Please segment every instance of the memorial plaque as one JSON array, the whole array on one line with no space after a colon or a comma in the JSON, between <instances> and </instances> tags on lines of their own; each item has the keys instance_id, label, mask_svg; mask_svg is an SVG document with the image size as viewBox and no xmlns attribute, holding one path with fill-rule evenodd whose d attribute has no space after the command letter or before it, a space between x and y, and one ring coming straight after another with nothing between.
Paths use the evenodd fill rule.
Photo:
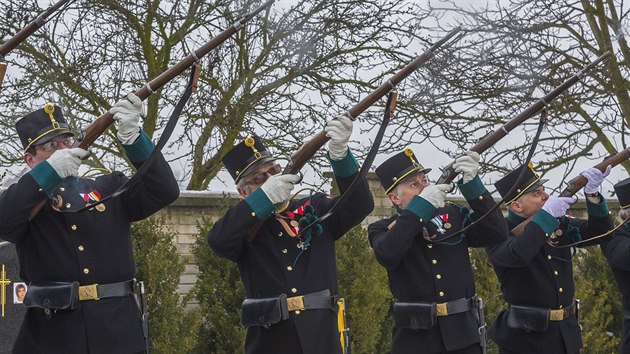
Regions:
<instances>
[{"instance_id":1,"label":"memorial plaque","mask_svg":"<svg viewBox=\"0 0 630 354\"><path fill-rule=\"evenodd\" d=\"M26 308L20 303L24 295L28 290L27 285L20 280L19 275L19 264L15 247L12 243L0 241L0 354L10 353L26 312Z\"/></svg>"}]
</instances>

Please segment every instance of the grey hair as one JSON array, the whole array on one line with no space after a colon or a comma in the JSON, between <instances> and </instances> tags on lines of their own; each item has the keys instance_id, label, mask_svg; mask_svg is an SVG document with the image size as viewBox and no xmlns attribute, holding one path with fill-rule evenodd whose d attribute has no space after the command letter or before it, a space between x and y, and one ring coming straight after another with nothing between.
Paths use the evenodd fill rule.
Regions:
<instances>
[{"instance_id":1,"label":"grey hair","mask_svg":"<svg viewBox=\"0 0 630 354\"><path fill-rule=\"evenodd\" d=\"M237 187L241 189L247 193L245 194L249 194L250 193L249 186L242 177L237 184Z\"/></svg>"},{"instance_id":2,"label":"grey hair","mask_svg":"<svg viewBox=\"0 0 630 354\"><path fill-rule=\"evenodd\" d=\"M619 210L618 215L619 218L622 222L630 217L630 208L623 208Z\"/></svg>"}]
</instances>

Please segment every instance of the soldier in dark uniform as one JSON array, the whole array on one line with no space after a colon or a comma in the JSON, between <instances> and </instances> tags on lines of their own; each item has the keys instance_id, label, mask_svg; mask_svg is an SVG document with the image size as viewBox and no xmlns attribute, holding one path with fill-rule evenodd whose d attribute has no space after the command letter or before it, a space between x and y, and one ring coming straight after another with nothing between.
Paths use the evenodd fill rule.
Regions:
<instances>
[{"instance_id":1,"label":"soldier in dark uniform","mask_svg":"<svg viewBox=\"0 0 630 354\"><path fill-rule=\"evenodd\" d=\"M480 216L487 213L496 204L477 175L479 164L479 154L470 151L464 156L457 159L453 167L464 175L458 183L459 188L473 210L474 215L466 207L444 202L447 191L451 189L450 185L429 185L427 174L431 169L424 168L417 160L410 148L390 158L376 169L376 173L388 196L398 213L391 217L371 224L368 229L371 246L379 263L386 268L392 293L396 301L393 311L394 320L392 353L481 353L486 344L480 316L478 300L475 296L475 284L468 251L468 247L481 247L501 242L507 238L508 230L499 208L466 231L441 242L430 242L424 236L443 238L457 232Z\"/></svg>"},{"instance_id":2,"label":"soldier in dark uniform","mask_svg":"<svg viewBox=\"0 0 630 354\"><path fill-rule=\"evenodd\" d=\"M602 249L610 265L622 295L622 303L624 311L619 349L619 353L623 354L630 353L630 221L627 221L630 216L630 177L618 183L614 187L615 191L620 204L619 218L621 222L626 222L615 231L610 239L601 243Z\"/></svg>"},{"instance_id":3,"label":"soldier in dark uniform","mask_svg":"<svg viewBox=\"0 0 630 354\"><path fill-rule=\"evenodd\" d=\"M83 213L63 213L64 210L77 209L112 193L128 179L122 173L116 172L93 179L77 178L81 157L87 156L87 151L72 147L74 138L66 123L60 107L50 104L20 119L15 125L24 148L24 161L32 169L6 190L0 198L0 238L15 243L20 263L21 278L29 285L24 304L29 307L14 348L14 353L73 353L82 354L140 353L145 351L145 338L140 311L132 292L135 272L130 235L130 222L144 219L174 201L179 196L179 188L168 164L160 154L140 181L120 196ZM118 136L130 161L139 168L155 148L139 125L141 100L131 93L127 100L121 100L111 109L118 128ZM37 204L52 196L55 204L49 202L33 217L28 216Z\"/></svg>"},{"instance_id":4,"label":"soldier in dark uniform","mask_svg":"<svg viewBox=\"0 0 630 354\"><path fill-rule=\"evenodd\" d=\"M509 307L500 313L489 331L490 338L499 345L501 353L578 353L582 345L580 328L576 317L574 299L574 282L571 262L574 249L552 247L549 243L560 246L587 239L604 233L612 227L606 202L598 190L610 170L604 173L594 168L586 170L581 174L589 180L584 189L589 220L581 220L565 216L567 210L575 200L571 197L555 197L547 195L543 185L546 180L541 180L530 165L523 165L496 182L495 186L508 205L508 226L512 229L527 219L532 218L518 237L513 234L503 243L486 249L500 283L503 296ZM523 168L526 172L520 184L509 194Z\"/></svg>"},{"instance_id":5,"label":"soldier in dark uniform","mask_svg":"<svg viewBox=\"0 0 630 354\"><path fill-rule=\"evenodd\" d=\"M335 241L360 222L373 210L373 199L365 178L350 196L351 205L344 206L309 234L295 237L300 226L327 212L337 200L322 193L314 193L310 197L291 202L285 212L274 214L274 204L286 201L299 177L295 175L278 175L281 169L257 136L250 136L224 155L223 162L233 178L243 199L214 224L208 235L209 246L219 255L237 263L248 299L243 302L242 323L248 327L245 346L246 353L341 353L335 306L338 290L335 251ZM347 145L352 129L352 121L344 116L329 122L325 130L330 138L329 157L341 194L358 174L358 165ZM251 230L261 225L254 235Z\"/></svg>"}]
</instances>

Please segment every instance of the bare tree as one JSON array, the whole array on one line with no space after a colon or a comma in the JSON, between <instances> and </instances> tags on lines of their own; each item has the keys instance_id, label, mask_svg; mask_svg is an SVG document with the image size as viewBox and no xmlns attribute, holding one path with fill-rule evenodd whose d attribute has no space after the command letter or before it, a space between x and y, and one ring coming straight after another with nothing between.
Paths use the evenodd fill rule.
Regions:
<instances>
[{"instance_id":1,"label":"bare tree","mask_svg":"<svg viewBox=\"0 0 630 354\"><path fill-rule=\"evenodd\" d=\"M324 123L379 85L382 80L415 56L408 46L433 42L431 37L420 36L420 9L415 5L398 1L378 0L362 1L301 0L294 2L278 2L269 10L249 22L232 38L204 59L200 93L192 98L181 118L181 128L168 150L170 157L191 173L182 176L189 189L206 189L221 167L220 159L248 131L258 132L278 155L288 155L304 141L322 128ZM15 75L9 75L0 100L2 123L5 127L0 134L7 147L0 157L0 166L12 165L19 157L19 144L11 127L15 120L49 100L60 103L76 128L86 125L127 92L135 90L228 26L240 15L261 2L250 0L225 1L179 0L157 1L153 0L125 1L78 1L62 16L56 17L9 56ZM144 130L151 136L158 136L168 112L183 90L185 77L166 86L148 99ZM10 0L0 12L0 33L15 33L39 9L35 1L26 2ZM95 167L128 168L112 128L105 137L94 144L95 155L89 162ZM322 153L311 162L317 171L324 160ZM366 115L368 121L376 122L381 113L373 117Z\"/></svg>"},{"instance_id":2,"label":"bare tree","mask_svg":"<svg viewBox=\"0 0 630 354\"><path fill-rule=\"evenodd\" d=\"M423 17L437 19L426 26L425 30L443 30L444 18L450 18L449 27L458 22L469 32L451 53L448 60L434 61L418 78L414 98L407 108L413 114L423 116L423 120L410 120L402 134L401 145L410 141L429 139L440 150L453 155L471 146L481 137L514 116L575 73L583 66L605 52L613 51L613 58L590 73L588 77L551 103L549 110L551 119L547 124L534 159L543 172L562 165L565 176L578 173L574 169L577 159L588 159L596 162L627 147L625 135L629 121L630 103L628 88L630 53L625 35L628 26L627 7L623 9L623 1L537 0L509 0L475 8L471 6L463 7L456 1L433 1L424 7ZM487 171L507 171L524 160L537 122L537 116L486 155L485 162ZM630 162L622 165L630 173ZM438 144L445 138L452 143Z\"/></svg>"}]
</instances>

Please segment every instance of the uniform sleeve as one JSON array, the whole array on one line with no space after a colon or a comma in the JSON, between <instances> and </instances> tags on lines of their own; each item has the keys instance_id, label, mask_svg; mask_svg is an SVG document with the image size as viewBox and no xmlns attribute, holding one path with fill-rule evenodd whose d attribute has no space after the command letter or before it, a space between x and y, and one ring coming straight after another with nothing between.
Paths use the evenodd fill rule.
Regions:
<instances>
[{"instance_id":1,"label":"uniform sleeve","mask_svg":"<svg viewBox=\"0 0 630 354\"><path fill-rule=\"evenodd\" d=\"M422 227L425 220L429 220L436 210L435 207L419 196L414 196L408 206L395 220L395 224L390 228L391 220L384 220L371 224L368 228L368 235L371 247L374 251L376 259L381 265L387 269L393 269L397 267L413 244L415 238L422 233Z\"/></svg>"},{"instance_id":2,"label":"uniform sleeve","mask_svg":"<svg viewBox=\"0 0 630 354\"><path fill-rule=\"evenodd\" d=\"M47 195L33 177L32 173L27 173L18 180L18 182L12 185L0 195L0 226L0 239L15 243L21 240L26 233L28 226L28 217L35 206L42 201L48 202Z\"/></svg>"},{"instance_id":3,"label":"uniform sleeve","mask_svg":"<svg viewBox=\"0 0 630 354\"><path fill-rule=\"evenodd\" d=\"M264 192L259 188L228 210L224 216L215 223L209 231L207 239L210 247L218 255L236 262L239 257L245 241L256 228L258 233L264 227L264 223L271 215L274 210L274 205L266 196Z\"/></svg>"},{"instance_id":4,"label":"uniform sleeve","mask_svg":"<svg viewBox=\"0 0 630 354\"><path fill-rule=\"evenodd\" d=\"M587 240L605 233L613 228L613 224L606 201L600 193L600 203L592 203L586 197L586 207L588 216L588 220L584 220L574 219L571 221L573 225L579 227L582 240ZM600 238L581 244L577 247L586 247L598 244L608 237Z\"/></svg>"},{"instance_id":5,"label":"uniform sleeve","mask_svg":"<svg viewBox=\"0 0 630 354\"><path fill-rule=\"evenodd\" d=\"M489 246L507 240L509 234L509 230L500 208L494 208L496 209L479 222L472 226L468 232L466 232L469 246L474 247L478 247ZM492 197L483 184L477 175L473 180L467 183L458 185L460 190L475 213L476 218L483 216L496 205Z\"/></svg>"},{"instance_id":6,"label":"uniform sleeve","mask_svg":"<svg viewBox=\"0 0 630 354\"><path fill-rule=\"evenodd\" d=\"M486 248L490 261L499 266L517 268L528 266L532 260L544 246L549 235L556 229L559 224L558 220L545 211L541 209L533 216L531 221L526 225L522 234L517 237L513 235L509 237L504 241L496 245Z\"/></svg>"},{"instance_id":7,"label":"uniform sleeve","mask_svg":"<svg viewBox=\"0 0 630 354\"><path fill-rule=\"evenodd\" d=\"M612 267L615 268L630 272L630 236L626 233L617 230L613 235L608 242L602 245L602 250L605 256Z\"/></svg>"},{"instance_id":8,"label":"uniform sleeve","mask_svg":"<svg viewBox=\"0 0 630 354\"><path fill-rule=\"evenodd\" d=\"M120 196L124 199L124 205L128 207L127 209L130 221L136 221L141 220L151 215L175 201L179 195L179 187L171 169L161 152L160 151L140 180ZM136 168L140 168L144 162L148 159L154 149L154 145L143 130L138 139L131 145L125 145L123 146L128 157Z\"/></svg>"},{"instance_id":9,"label":"uniform sleeve","mask_svg":"<svg viewBox=\"0 0 630 354\"><path fill-rule=\"evenodd\" d=\"M368 184L367 178L364 177L345 201L343 205L329 218L323 222L324 229L331 233L335 239L339 239L352 228L362 222L374 209L374 200ZM349 149L347 155L341 160L337 161L331 160L331 164L340 191L343 195L359 172L359 165ZM334 198L326 198L322 199L322 204L321 213L327 212L336 202L339 197Z\"/></svg>"}]
</instances>

